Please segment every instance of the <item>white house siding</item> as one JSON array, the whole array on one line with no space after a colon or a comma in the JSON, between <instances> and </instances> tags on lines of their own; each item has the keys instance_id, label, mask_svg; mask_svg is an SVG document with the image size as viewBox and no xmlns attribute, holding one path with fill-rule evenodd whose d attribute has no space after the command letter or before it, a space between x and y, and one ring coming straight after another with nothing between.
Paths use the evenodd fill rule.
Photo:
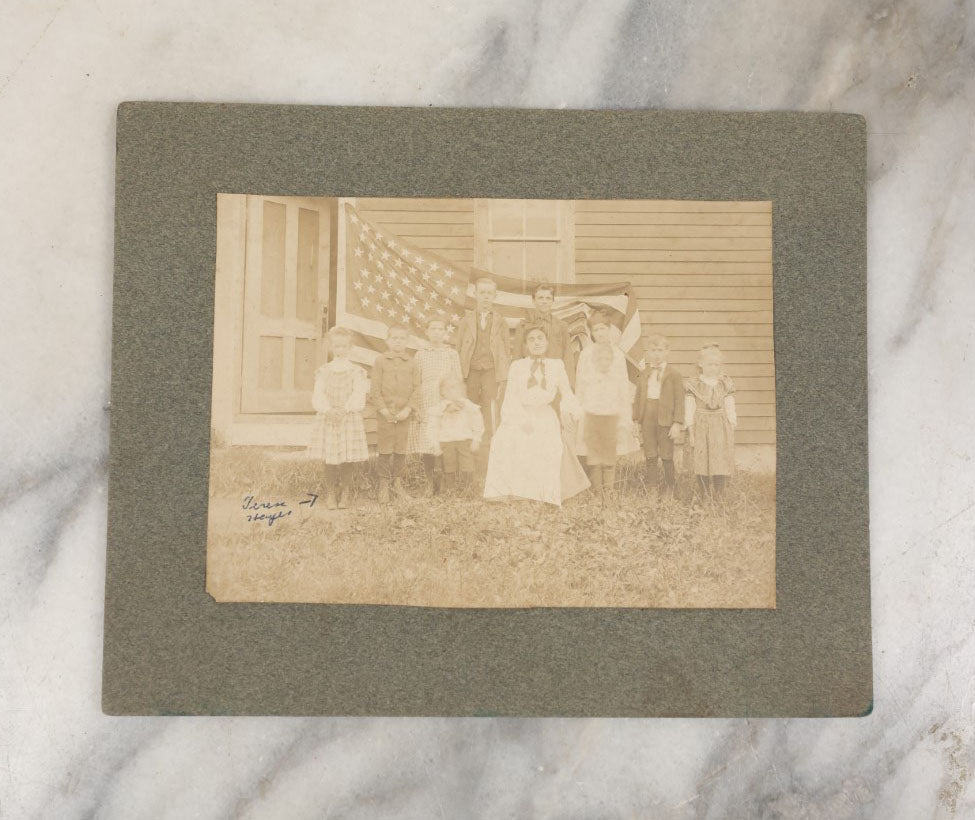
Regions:
<instances>
[{"instance_id":1,"label":"white house siding","mask_svg":"<svg viewBox=\"0 0 975 820\"><path fill-rule=\"evenodd\" d=\"M686 377L694 375L697 351L704 343L718 343L724 352L727 373L736 381L739 425L735 440L742 445L775 445L775 412L772 297L772 203L768 202L621 201L576 201L575 206L576 282L630 281L635 289L645 334L659 333L670 338L673 362Z\"/></svg>"}]
</instances>

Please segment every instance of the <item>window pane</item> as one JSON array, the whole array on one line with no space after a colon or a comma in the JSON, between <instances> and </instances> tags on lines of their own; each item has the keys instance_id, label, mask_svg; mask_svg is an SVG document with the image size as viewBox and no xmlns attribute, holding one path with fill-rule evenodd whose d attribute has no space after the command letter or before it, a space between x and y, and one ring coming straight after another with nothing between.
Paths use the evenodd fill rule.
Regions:
<instances>
[{"instance_id":1,"label":"window pane","mask_svg":"<svg viewBox=\"0 0 975 820\"><path fill-rule=\"evenodd\" d=\"M281 389L282 385L284 341L282 337L261 336L259 340L258 360L258 387L262 389Z\"/></svg>"},{"instance_id":2,"label":"window pane","mask_svg":"<svg viewBox=\"0 0 975 820\"><path fill-rule=\"evenodd\" d=\"M490 242L489 246L490 258L490 270L493 274L508 276L520 279L523 274L523 242Z\"/></svg>"},{"instance_id":3,"label":"window pane","mask_svg":"<svg viewBox=\"0 0 975 820\"><path fill-rule=\"evenodd\" d=\"M296 389L311 391L314 385L314 375L316 367L316 351L318 347L318 341L314 339L295 338L294 385Z\"/></svg>"},{"instance_id":4,"label":"window pane","mask_svg":"<svg viewBox=\"0 0 975 820\"><path fill-rule=\"evenodd\" d=\"M525 235L529 237L558 237L559 231L559 225L558 212L559 206L557 202L537 201L528 200L526 204L525 218L526 224Z\"/></svg>"},{"instance_id":5,"label":"window pane","mask_svg":"<svg viewBox=\"0 0 975 820\"><path fill-rule=\"evenodd\" d=\"M300 207L298 214L296 302L296 314L298 318L309 321L315 321L317 314L319 233L319 212Z\"/></svg>"},{"instance_id":6,"label":"window pane","mask_svg":"<svg viewBox=\"0 0 975 820\"><path fill-rule=\"evenodd\" d=\"M490 233L492 237L498 236L505 237L519 237L524 235L524 227L523 223L524 205L522 201L503 201L490 201L491 228Z\"/></svg>"},{"instance_id":7,"label":"window pane","mask_svg":"<svg viewBox=\"0 0 975 820\"><path fill-rule=\"evenodd\" d=\"M261 313L266 316L282 318L284 307L285 273L286 208L283 204L265 201L263 208L261 303Z\"/></svg>"},{"instance_id":8,"label":"window pane","mask_svg":"<svg viewBox=\"0 0 975 820\"><path fill-rule=\"evenodd\" d=\"M536 281L560 281L558 265L558 258L559 242L526 242L525 247L526 254L525 271L526 279Z\"/></svg>"}]
</instances>

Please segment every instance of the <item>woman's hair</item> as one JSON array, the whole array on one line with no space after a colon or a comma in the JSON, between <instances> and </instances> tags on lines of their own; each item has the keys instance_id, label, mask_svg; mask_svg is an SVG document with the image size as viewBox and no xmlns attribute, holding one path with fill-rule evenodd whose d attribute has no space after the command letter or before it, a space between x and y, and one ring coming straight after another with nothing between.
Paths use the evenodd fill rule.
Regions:
<instances>
[{"instance_id":1,"label":"woman's hair","mask_svg":"<svg viewBox=\"0 0 975 820\"><path fill-rule=\"evenodd\" d=\"M526 341L529 334L534 331L540 331L545 337L547 341L549 338L548 331L544 325L538 324L530 324L525 328L524 337Z\"/></svg>"},{"instance_id":2,"label":"woman's hair","mask_svg":"<svg viewBox=\"0 0 975 820\"><path fill-rule=\"evenodd\" d=\"M447 322L442 318L438 316L433 316L429 319L428 319L424 326L424 330L428 330L431 324L438 322L443 325L446 330Z\"/></svg>"},{"instance_id":3,"label":"woman's hair","mask_svg":"<svg viewBox=\"0 0 975 820\"><path fill-rule=\"evenodd\" d=\"M537 282L531 289L531 295L534 299L540 290L548 290L554 299L556 290L555 285L545 282Z\"/></svg>"},{"instance_id":4,"label":"woman's hair","mask_svg":"<svg viewBox=\"0 0 975 820\"><path fill-rule=\"evenodd\" d=\"M387 337L393 333L393 331L401 331L409 335L410 329L406 324L400 323L393 323L388 326L387 331Z\"/></svg>"}]
</instances>

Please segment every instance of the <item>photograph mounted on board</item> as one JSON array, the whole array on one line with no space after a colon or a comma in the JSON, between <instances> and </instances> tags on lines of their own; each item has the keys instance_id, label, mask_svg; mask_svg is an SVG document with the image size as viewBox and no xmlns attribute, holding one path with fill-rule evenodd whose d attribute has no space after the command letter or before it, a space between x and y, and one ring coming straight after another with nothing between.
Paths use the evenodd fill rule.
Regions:
<instances>
[{"instance_id":1,"label":"photograph mounted on board","mask_svg":"<svg viewBox=\"0 0 975 820\"><path fill-rule=\"evenodd\" d=\"M773 348L772 202L764 201L560 200L289 197L225 194L218 195L206 590L218 601L382 604L439 607L509 607L775 608L775 374Z\"/></svg>"}]
</instances>

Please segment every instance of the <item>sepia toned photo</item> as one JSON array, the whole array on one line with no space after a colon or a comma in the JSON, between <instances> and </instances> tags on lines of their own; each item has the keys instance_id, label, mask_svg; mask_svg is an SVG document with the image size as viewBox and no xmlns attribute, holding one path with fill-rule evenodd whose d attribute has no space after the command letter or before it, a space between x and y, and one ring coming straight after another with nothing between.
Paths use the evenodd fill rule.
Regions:
<instances>
[{"instance_id":1,"label":"sepia toned photo","mask_svg":"<svg viewBox=\"0 0 975 820\"><path fill-rule=\"evenodd\" d=\"M226 194L218 196L207 567L207 590L217 601L379 604L436 607L504 607L775 608L775 374L773 348L772 202L732 201L325 198Z\"/></svg>"}]
</instances>

